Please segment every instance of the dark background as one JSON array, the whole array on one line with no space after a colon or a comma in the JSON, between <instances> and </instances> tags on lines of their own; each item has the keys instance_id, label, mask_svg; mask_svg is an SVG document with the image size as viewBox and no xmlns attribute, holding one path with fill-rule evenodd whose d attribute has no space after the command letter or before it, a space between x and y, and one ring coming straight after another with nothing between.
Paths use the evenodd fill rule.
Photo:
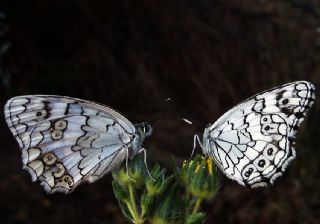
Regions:
<instances>
[{"instance_id":1,"label":"dark background","mask_svg":"<svg viewBox=\"0 0 320 224\"><path fill-rule=\"evenodd\" d=\"M149 151L149 161L158 161L169 168L172 154L179 161L189 157L193 142L193 134L202 132L206 124L215 120L229 108L257 92L292 81L305 80L312 81L319 90L320 84L320 8L316 0L267 0L235 0L223 1L187 0L131 1L127 0L111 1L86 1L82 0L56 1L35 0L31 1L1 0L0 7L0 102L2 109L6 100L12 96L26 94L54 94L72 96L99 102L114 107L134 123L158 117L171 116L186 116L195 123L189 127L178 121L163 121L155 125L153 137L145 143ZM319 99L315 104L299 133L297 141L297 159L292 162L284 176L271 188L252 190L242 187L220 175L221 190L213 201L204 205L204 209L208 214L208 223L318 223L320 216L320 167L319 128L320 114ZM0 223L127 223L121 213L112 191L110 174L92 185L83 184L70 195L46 195L38 183L32 183L29 174L21 169L20 152L17 144L7 128L1 110L0 117L1 154L0 159ZM172 98L176 104L162 103L168 97Z\"/></svg>"}]
</instances>

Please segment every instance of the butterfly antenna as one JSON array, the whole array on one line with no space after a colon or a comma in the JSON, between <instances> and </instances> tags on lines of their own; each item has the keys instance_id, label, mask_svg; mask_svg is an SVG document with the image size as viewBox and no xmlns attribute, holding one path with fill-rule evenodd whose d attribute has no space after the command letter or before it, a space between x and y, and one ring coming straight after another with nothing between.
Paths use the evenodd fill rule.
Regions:
<instances>
[{"instance_id":1,"label":"butterfly antenna","mask_svg":"<svg viewBox=\"0 0 320 224\"><path fill-rule=\"evenodd\" d=\"M169 103L177 104L177 102L173 101L172 98L168 97L167 100L166 98L164 102L171 102Z\"/></svg>"},{"instance_id":2,"label":"butterfly antenna","mask_svg":"<svg viewBox=\"0 0 320 224\"><path fill-rule=\"evenodd\" d=\"M163 120L181 120L190 125L193 123L188 119L181 117L163 117L161 118L157 118L147 121L147 123L151 123L151 124L158 121ZM160 104L155 105L155 109L157 107L161 107L159 106L165 103L167 103L170 102L168 103L178 104L178 103L171 99L173 98L169 97L167 98L159 103Z\"/></svg>"},{"instance_id":3,"label":"butterfly antenna","mask_svg":"<svg viewBox=\"0 0 320 224\"><path fill-rule=\"evenodd\" d=\"M189 119L181 117L164 117L160 118L156 118L148 121L148 123L152 123L151 124L159 121L166 120L179 120L183 121L188 124L191 125L192 125L192 123Z\"/></svg>"},{"instance_id":4,"label":"butterfly antenna","mask_svg":"<svg viewBox=\"0 0 320 224\"><path fill-rule=\"evenodd\" d=\"M160 101L161 102L158 102L154 104L150 105L144 108L147 110L156 110L163 109L164 105L167 105L167 103L178 104L174 101L173 101L171 97L169 97L165 99Z\"/></svg>"}]
</instances>

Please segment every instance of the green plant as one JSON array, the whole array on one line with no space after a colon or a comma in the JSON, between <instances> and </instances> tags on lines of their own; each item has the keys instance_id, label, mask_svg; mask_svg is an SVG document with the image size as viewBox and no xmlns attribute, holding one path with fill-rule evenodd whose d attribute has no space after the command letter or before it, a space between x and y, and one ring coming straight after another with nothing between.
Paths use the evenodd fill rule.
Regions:
<instances>
[{"instance_id":1,"label":"green plant","mask_svg":"<svg viewBox=\"0 0 320 224\"><path fill-rule=\"evenodd\" d=\"M217 179L214 164L211 158L207 158L197 155L193 160L185 161L181 168L176 167L174 174L167 174L167 171L158 164L151 166L151 177L147 174L145 166L143 162L142 156L137 156L128 164L128 168L124 165L117 170L113 171L113 175L114 179L112 184L115 195L119 202L120 207L124 215L133 223L139 224L143 223L164 224L162 223L173 224L185 223L192 224L204 223L205 213L200 211L201 203L205 200L211 200L216 195L218 187Z\"/></svg>"}]
</instances>

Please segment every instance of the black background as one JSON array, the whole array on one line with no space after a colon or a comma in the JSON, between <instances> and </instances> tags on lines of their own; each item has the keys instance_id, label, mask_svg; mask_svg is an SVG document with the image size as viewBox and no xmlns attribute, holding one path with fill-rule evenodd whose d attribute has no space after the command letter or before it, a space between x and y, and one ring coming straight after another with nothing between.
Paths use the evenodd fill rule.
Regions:
<instances>
[{"instance_id":1,"label":"black background","mask_svg":"<svg viewBox=\"0 0 320 224\"><path fill-rule=\"evenodd\" d=\"M179 121L161 121L154 126L154 135L144 143L148 149L149 159L170 167L172 155L180 162L189 157L193 142L193 134L202 132L206 124L215 120L231 107L253 94L284 83L299 80L308 80L320 88L320 6L316 5L316 1L291 0L281 1L234 0L226 1L185 0L135 1L124 0L114 1L39 1L25 1L8 0L0 2L0 11L8 16L1 20L1 29L8 31L0 33L0 46L10 46L9 50L0 55L0 102L2 109L6 100L15 95L32 94L54 94L71 96L95 101L114 107L134 123L158 117L175 116L185 116L195 123L190 127ZM297 141L297 159L292 162L284 176L278 180L274 186L266 189L250 190L228 180L222 174L220 180L221 190L213 201L205 204L203 209L208 215L207 223L318 223L320 216L320 195L319 100L315 104L299 133ZM70 195L46 195L38 183L32 183L29 174L21 169L20 152L17 144L6 126L2 111L0 118L1 153L0 158L0 223L127 223L121 213L112 191L110 174L92 185L83 184ZM168 97L172 98L176 103L162 103Z\"/></svg>"}]
</instances>

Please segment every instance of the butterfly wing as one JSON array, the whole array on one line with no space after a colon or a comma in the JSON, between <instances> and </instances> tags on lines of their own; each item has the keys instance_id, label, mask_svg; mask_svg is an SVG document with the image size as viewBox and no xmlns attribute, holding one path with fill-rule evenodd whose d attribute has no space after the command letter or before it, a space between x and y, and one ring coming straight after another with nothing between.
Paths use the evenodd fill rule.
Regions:
<instances>
[{"instance_id":1,"label":"butterfly wing","mask_svg":"<svg viewBox=\"0 0 320 224\"><path fill-rule=\"evenodd\" d=\"M308 110L313 104L315 97L315 87L310 83L306 81L293 82L258 94L246 100L227 112L212 125L206 128L203 137L204 142L203 147L204 154L213 156L216 162L223 172L231 179L235 180L242 185L246 185L252 187L266 186L270 183L273 184L276 178L282 175L290 161L295 158L295 151L293 146L296 133Z\"/></svg>"},{"instance_id":2,"label":"butterfly wing","mask_svg":"<svg viewBox=\"0 0 320 224\"><path fill-rule=\"evenodd\" d=\"M69 193L80 183L86 181L91 182L95 181L121 163L126 157L127 149L131 148L135 137L135 127L127 119L117 112L105 106L88 101L73 98L57 96L40 96L33 95L29 96L21 96L10 99L5 106L5 119L11 131L18 142L22 152L23 168L27 170L31 175L33 181L39 180L41 184L48 193L60 192Z\"/></svg>"}]
</instances>

